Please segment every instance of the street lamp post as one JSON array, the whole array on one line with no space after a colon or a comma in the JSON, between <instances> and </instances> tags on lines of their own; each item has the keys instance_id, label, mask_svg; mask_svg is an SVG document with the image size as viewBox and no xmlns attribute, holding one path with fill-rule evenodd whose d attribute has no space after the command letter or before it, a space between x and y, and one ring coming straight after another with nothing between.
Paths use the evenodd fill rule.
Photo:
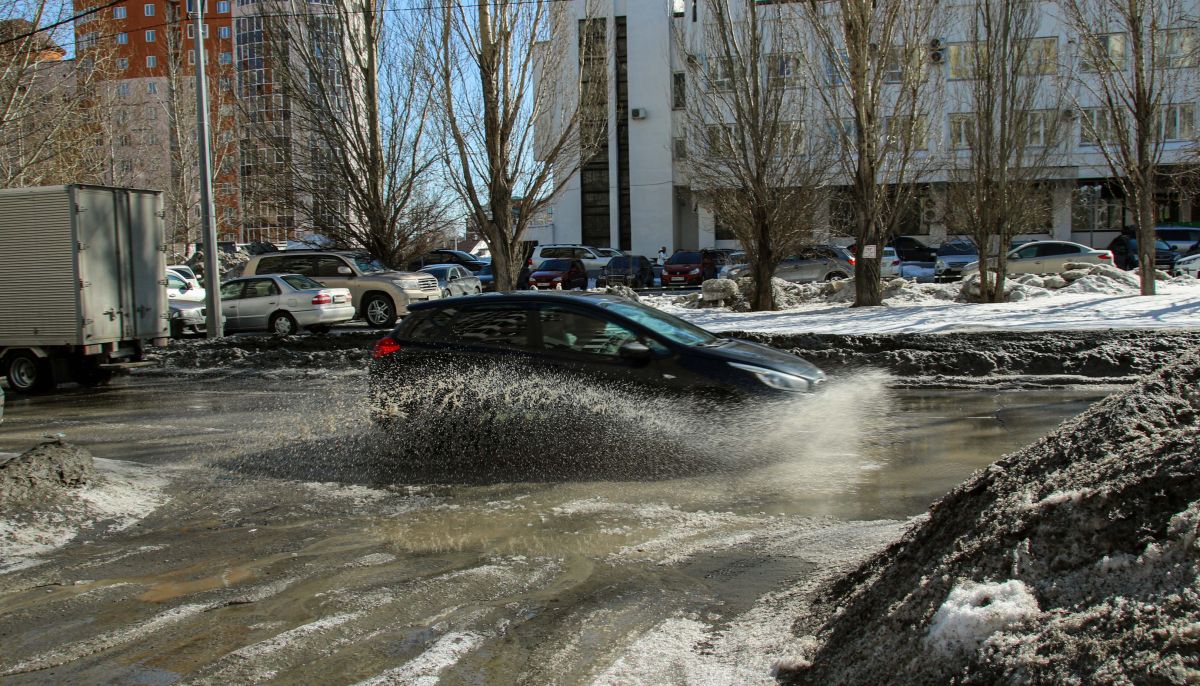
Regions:
<instances>
[{"instance_id":1,"label":"street lamp post","mask_svg":"<svg viewBox=\"0 0 1200 686\"><path fill-rule=\"evenodd\" d=\"M217 237L212 197L211 154L209 134L209 117L205 70L205 60L203 22L203 0L193 0L195 9L191 17L194 27L195 83L197 110L197 141L198 145L200 210L204 245L206 284L206 329L208 338L218 338L223 336L220 289L220 276L217 252Z\"/></svg>"}]
</instances>

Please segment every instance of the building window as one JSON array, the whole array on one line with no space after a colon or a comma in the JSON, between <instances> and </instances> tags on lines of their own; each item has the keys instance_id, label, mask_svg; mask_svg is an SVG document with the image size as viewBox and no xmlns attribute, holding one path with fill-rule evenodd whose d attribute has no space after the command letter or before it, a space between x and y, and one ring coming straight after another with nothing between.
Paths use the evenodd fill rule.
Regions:
<instances>
[{"instance_id":1,"label":"building window","mask_svg":"<svg viewBox=\"0 0 1200 686\"><path fill-rule=\"evenodd\" d=\"M673 140L673 148L674 158L677 160L683 160L687 159L687 152L686 137L675 137Z\"/></svg>"},{"instance_id":2,"label":"building window","mask_svg":"<svg viewBox=\"0 0 1200 686\"><path fill-rule=\"evenodd\" d=\"M1042 147L1056 145L1056 129L1058 122L1058 110L1032 110L1019 113L1017 121L1018 131L1025 130L1027 138L1026 145L1030 147Z\"/></svg>"},{"instance_id":3,"label":"building window","mask_svg":"<svg viewBox=\"0 0 1200 686\"><path fill-rule=\"evenodd\" d=\"M146 58L146 67L152 69L157 67L157 57L154 55L147 55Z\"/></svg>"},{"instance_id":4,"label":"building window","mask_svg":"<svg viewBox=\"0 0 1200 686\"><path fill-rule=\"evenodd\" d=\"M230 27L223 26L218 28L218 34L220 39L229 39L231 36L231 31Z\"/></svg>"},{"instance_id":5,"label":"building window","mask_svg":"<svg viewBox=\"0 0 1200 686\"><path fill-rule=\"evenodd\" d=\"M1195 136L1196 107L1194 103L1162 105L1158 124L1157 139L1164 141L1173 141L1192 140Z\"/></svg>"},{"instance_id":6,"label":"building window","mask_svg":"<svg viewBox=\"0 0 1200 686\"><path fill-rule=\"evenodd\" d=\"M1199 44L1198 37L1198 29L1193 28L1167 29L1159 32L1156 42L1159 56L1169 68L1193 67L1197 65Z\"/></svg>"},{"instance_id":7,"label":"building window","mask_svg":"<svg viewBox=\"0 0 1200 686\"><path fill-rule=\"evenodd\" d=\"M894 45L889 47L886 53L883 66L883 79L885 83L903 83L906 79L910 81L914 79L913 75L920 74L924 56L923 47L919 46L914 47L899 45Z\"/></svg>"},{"instance_id":8,"label":"building window","mask_svg":"<svg viewBox=\"0 0 1200 686\"><path fill-rule=\"evenodd\" d=\"M152 29L145 31L145 41L149 43L156 42L156 31Z\"/></svg>"},{"instance_id":9,"label":"building window","mask_svg":"<svg viewBox=\"0 0 1200 686\"><path fill-rule=\"evenodd\" d=\"M133 169L132 161L128 160L122 160L119 165L119 168L122 173L131 173Z\"/></svg>"},{"instance_id":10,"label":"building window","mask_svg":"<svg viewBox=\"0 0 1200 686\"><path fill-rule=\"evenodd\" d=\"M801 81L801 64L799 55L791 53L769 54L767 60L767 72L769 86L789 88L799 86Z\"/></svg>"},{"instance_id":11,"label":"building window","mask_svg":"<svg viewBox=\"0 0 1200 686\"><path fill-rule=\"evenodd\" d=\"M127 8L122 6L119 7L114 7L113 12L113 18L118 20L127 18Z\"/></svg>"},{"instance_id":12,"label":"building window","mask_svg":"<svg viewBox=\"0 0 1200 686\"><path fill-rule=\"evenodd\" d=\"M153 82L147 82L147 93L152 95L157 94L157 83ZM148 59L149 62L149 56Z\"/></svg>"},{"instance_id":13,"label":"building window","mask_svg":"<svg viewBox=\"0 0 1200 686\"><path fill-rule=\"evenodd\" d=\"M709 77L711 86L718 91L725 91L732 89L733 69L733 64L729 59L721 58L714 58L710 63L710 68Z\"/></svg>"},{"instance_id":14,"label":"building window","mask_svg":"<svg viewBox=\"0 0 1200 686\"><path fill-rule=\"evenodd\" d=\"M128 67L128 58L116 58L116 68L119 70L126 70Z\"/></svg>"},{"instance_id":15,"label":"building window","mask_svg":"<svg viewBox=\"0 0 1200 686\"><path fill-rule=\"evenodd\" d=\"M146 136L146 145L159 145L158 135L154 132L148 132Z\"/></svg>"},{"instance_id":16,"label":"building window","mask_svg":"<svg viewBox=\"0 0 1200 686\"><path fill-rule=\"evenodd\" d=\"M118 84L116 92L117 92L118 97L128 97L130 93L130 85L127 83L121 83L123 84Z\"/></svg>"},{"instance_id":17,"label":"building window","mask_svg":"<svg viewBox=\"0 0 1200 686\"><path fill-rule=\"evenodd\" d=\"M950 148L955 150L970 149L974 143L975 115L971 113L951 113L949 117Z\"/></svg>"},{"instance_id":18,"label":"building window","mask_svg":"<svg viewBox=\"0 0 1200 686\"><path fill-rule=\"evenodd\" d=\"M116 143L118 147L130 147L130 137L127 133L117 136Z\"/></svg>"},{"instance_id":19,"label":"building window","mask_svg":"<svg viewBox=\"0 0 1200 686\"><path fill-rule=\"evenodd\" d=\"M949 78L954 79L969 79L974 78L975 71L976 55L980 47L977 43L969 42L967 43L956 43L948 46Z\"/></svg>"},{"instance_id":20,"label":"building window","mask_svg":"<svg viewBox=\"0 0 1200 686\"><path fill-rule=\"evenodd\" d=\"M188 24L186 34L188 39L194 38L195 30L195 24ZM209 28L207 24L204 23L202 31L204 40L209 37Z\"/></svg>"},{"instance_id":21,"label":"building window","mask_svg":"<svg viewBox=\"0 0 1200 686\"><path fill-rule=\"evenodd\" d=\"M217 3L217 13L230 13L230 2L227 0L219 0Z\"/></svg>"},{"instance_id":22,"label":"building window","mask_svg":"<svg viewBox=\"0 0 1200 686\"><path fill-rule=\"evenodd\" d=\"M116 34L116 43L121 45L128 44L128 34L125 32L120 32Z\"/></svg>"},{"instance_id":23,"label":"building window","mask_svg":"<svg viewBox=\"0 0 1200 686\"><path fill-rule=\"evenodd\" d=\"M155 16L156 12L156 7L154 3L146 3L144 6L144 16L150 17Z\"/></svg>"},{"instance_id":24,"label":"building window","mask_svg":"<svg viewBox=\"0 0 1200 686\"><path fill-rule=\"evenodd\" d=\"M225 65L232 64L232 52L221 52L219 56L219 63Z\"/></svg>"},{"instance_id":25,"label":"building window","mask_svg":"<svg viewBox=\"0 0 1200 686\"><path fill-rule=\"evenodd\" d=\"M1028 39L1022 72L1029 75L1048 75L1058 73L1058 37L1053 37Z\"/></svg>"},{"instance_id":26,"label":"building window","mask_svg":"<svg viewBox=\"0 0 1200 686\"><path fill-rule=\"evenodd\" d=\"M1096 72L1103 70L1123 70L1126 63L1126 34L1122 33L1093 35L1084 41L1083 52L1081 56L1081 70L1088 72Z\"/></svg>"},{"instance_id":27,"label":"building window","mask_svg":"<svg viewBox=\"0 0 1200 686\"><path fill-rule=\"evenodd\" d=\"M1124 127L1118 125L1118 120L1105 108L1088 108L1081 111L1080 138L1080 145L1098 146L1102 141L1112 141Z\"/></svg>"},{"instance_id":28,"label":"building window","mask_svg":"<svg viewBox=\"0 0 1200 686\"><path fill-rule=\"evenodd\" d=\"M675 72L672 76L672 105L673 109L684 109L686 105L686 74L682 72Z\"/></svg>"},{"instance_id":29,"label":"building window","mask_svg":"<svg viewBox=\"0 0 1200 686\"><path fill-rule=\"evenodd\" d=\"M914 117L899 116L887 118L885 122L886 138L887 142L899 150L905 150L922 151L927 149L927 128L925 118L921 116Z\"/></svg>"},{"instance_id":30,"label":"building window","mask_svg":"<svg viewBox=\"0 0 1200 686\"><path fill-rule=\"evenodd\" d=\"M145 118L149 120L156 120L158 111L155 107L151 107L145 111ZM155 87L155 91L157 90Z\"/></svg>"},{"instance_id":31,"label":"building window","mask_svg":"<svg viewBox=\"0 0 1200 686\"><path fill-rule=\"evenodd\" d=\"M232 90L232 79L229 77L220 77L219 82L219 89L227 91Z\"/></svg>"}]
</instances>

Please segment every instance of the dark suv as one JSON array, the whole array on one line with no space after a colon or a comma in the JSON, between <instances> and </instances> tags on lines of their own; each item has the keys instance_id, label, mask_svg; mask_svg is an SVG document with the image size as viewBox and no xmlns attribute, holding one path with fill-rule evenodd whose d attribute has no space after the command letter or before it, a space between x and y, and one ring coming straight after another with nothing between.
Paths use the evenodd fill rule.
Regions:
<instances>
[{"instance_id":1,"label":"dark suv","mask_svg":"<svg viewBox=\"0 0 1200 686\"><path fill-rule=\"evenodd\" d=\"M408 266L409 271L418 271L427 266L438 264L456 264L464 267L473 272L477 272L489 263L465 251L450 249L435 249L428 254L413 260Z\"/></svg>"},{"instance_id":2,"label":"dark suv","mask_svg":"<svg viewBox=\"0 0 1200 686\"><path fill-rule=\"evenodd\" d=\"M619 255L612 258L609 263L601 269L597 282L597 287L602 287L619 284L637 288L653 286L654 274L653 266L645 256L637 255Z\"/></svg>"},{"instance_id":3,"label":"dark suv","mask_svg":"<svg viewBox=\"0 0 1200 686\"><path fill-rule=\"evenodd\" d=\"M370 367L369 390L373 417L384 422L407 413L404 402L429 402L423 395L406 393L404 389L424 384L423 376L452 368L469 378L476 372L505 362L526 370L579 377L624 388L631 384L654 391L711 397L789 396L818 389L826 377L819 369L799 356L752 342L722 338L667 313L619 297L603 295L530 292L447 300L412 306L409 316L389 335L377 342Z\"/></svg>"},{"instance_id":4,"label":"dark suv","mask_svg":"<svg viewBox=\"0 0 1200 686\"><path fill-rule=\"evenodd\" d=\"M1129 270L1137 269L1138 263L1138 246L1136 238L1123 234L1114 239L1108 248L1113 253L1115 265L1122 269ZM1174 251L1171 245L1160 239L1155 240L1155 267L1160 270L1170 272L1179 258L1179 254Z\"/></svg>"}]
</instances>

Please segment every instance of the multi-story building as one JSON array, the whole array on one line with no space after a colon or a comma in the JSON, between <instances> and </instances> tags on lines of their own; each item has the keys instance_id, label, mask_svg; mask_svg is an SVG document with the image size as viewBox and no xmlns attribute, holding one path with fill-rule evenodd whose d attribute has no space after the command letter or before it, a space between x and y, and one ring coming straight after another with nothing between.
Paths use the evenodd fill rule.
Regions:
<instances>
[{"instance_id":1,"label":"multi-story building","mask_svg":"<svg viewBox=\"0 0 1200 686\"><path fill-rule=\"evenodd\" d=\"M110 183L167 190L168 229L183 243L199 241L199 210L194 79L195 25L189 18L195 0L130 0L77 20L76 37L80 55L99 45L109 49L114 67L109 76L114 113ZM295 198L288 186L290 150L299 143L279 76L271 66L272 26L281 26L279 3L264 5L257 0L206 0L204 7L203 39L210 108L216 218L219 240L285 242L306 229L297 219Z\"/></svg>"},{"instance_id":2,"label":"multi-story building","mask_svg":"<svg viewBox=\"0 0 1200 686\"><path fill-rule=\"evenodd\" d=\"M566 63L582 65L583 78L607 78L606 149L582 162L579 172L558 180L559 193L549 223L531 232L530 239L542 242L575 242L618 247L651 256L660 248L734 247L733 235L721 229L699 193L689 185L686 163L684 94L690 92L688 59L705 62L703 33L707 22L705 0L571 0L566 10L579 18L578 29L601 33L607 52L599 69L589 67L595 56L578 54L578 46L589 44L578 34L552 36L552 41L565 43ZM1030 142L1056 146L1044 178L1045 221L1021 237L1065 239L1105 247L1132 218L1102 156L1080 121L1097 113L1085 103L1062 108L1058 140ZM1195 25L1180 25L1179 44L1193 52L1172 64L1177 82L1191 85L1164 105L1163 166L1182 164L1199 132L1197 94L1200 78L1195 55L1198 33ZM962 146L951 96L963 77L951 53L968 40L962 27L949 22L928 40L940 53L927 67L940 70L941 103L937 120L929 122L928 149L919 153L929 159ZM947 170L931 167L922 179L925 186L917 211L907 212L898 230L936 243L957 230L944 219ZM1048 1L1040 3L1035 32L1042 60L1065 77L1080 66L1067 63L1077 38ZM1200 221L1200 202L1164 189L1158 203L1161 222ZM838 211L825 210L822 229L836 236L850 228ZM1182 0L1191 10L1182 16L1198 17L1196 0ZM821 87L811 79L799 78L793 87ZM785 0L758 0L759 6L786 5ZM1067 79L1046 79L1047 88ZM941 3L951 12L959 3ZM788 13L793 22L803 12ZM563 80L564 89L578 86ZM1100 198L1087 201L1096 190Z\"/></svg>"}]
</instances>

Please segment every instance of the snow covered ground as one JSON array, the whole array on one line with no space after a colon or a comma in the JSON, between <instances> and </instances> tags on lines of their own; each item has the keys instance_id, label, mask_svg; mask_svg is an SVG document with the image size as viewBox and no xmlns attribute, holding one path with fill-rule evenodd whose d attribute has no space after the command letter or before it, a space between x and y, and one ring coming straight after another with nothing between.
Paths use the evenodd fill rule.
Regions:
<instances>
[{"instance_id":1,"label":"snow covered ground","mask_svg":"<svg viewBox=\"0 0 1200 686\"><path fill-rule=\"evenodd\" d=\"M1021 301L996 304L978 304L956 301L960 284L919 284L910 282L885 299L885 307L852 308L849 293L811 299L777 312L733 312L726 308L691 309L678 302L681 298L666 296L643 298L645 302L713 331L745 331L778 334L799 333L843 334L932 333L983 331L1056 331L1122 329L1200 329L1200 281L1175 280L1158 283L1159 295L1142 298L1133 287L1111 286L1100 292L1087 292L1085 287L1056 290L1025 288L1026 296Z\"/></svg>"}]
</instances>

